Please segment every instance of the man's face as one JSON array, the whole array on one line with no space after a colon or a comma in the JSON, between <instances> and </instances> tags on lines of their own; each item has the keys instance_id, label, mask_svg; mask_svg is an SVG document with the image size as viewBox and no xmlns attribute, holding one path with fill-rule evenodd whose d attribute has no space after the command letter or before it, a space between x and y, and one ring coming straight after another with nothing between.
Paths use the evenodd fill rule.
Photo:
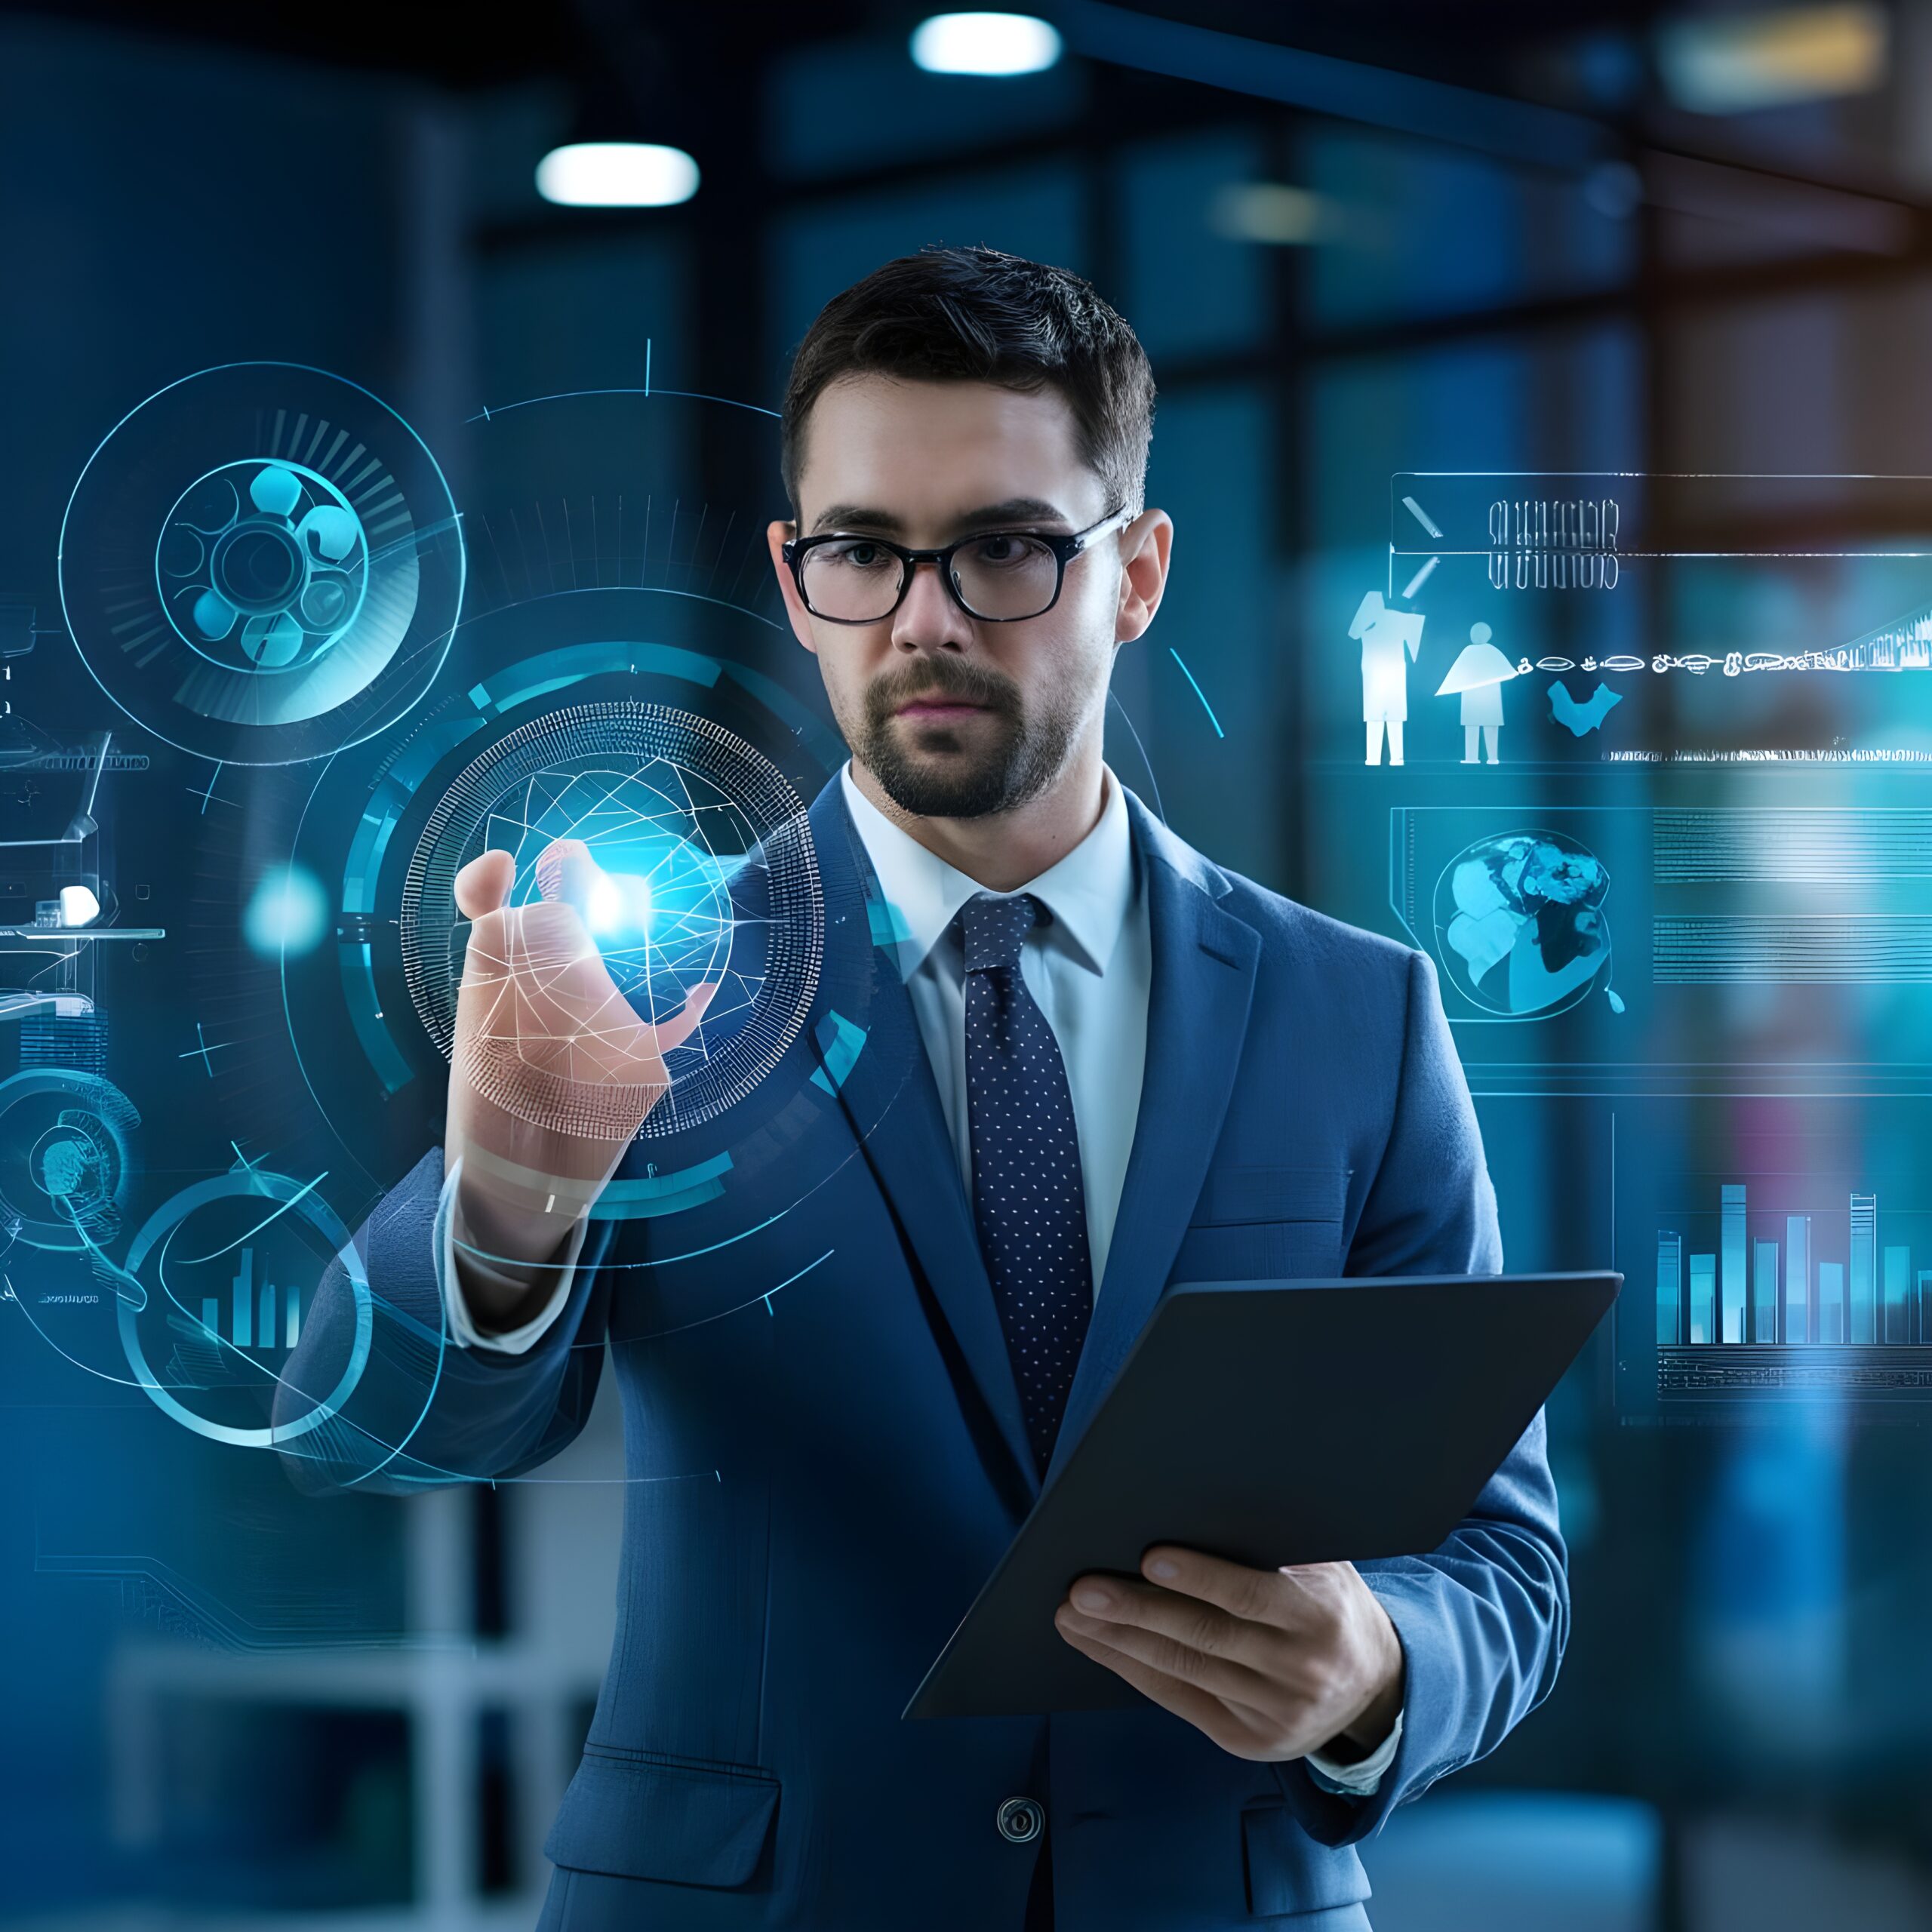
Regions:
<instances>
[{"instance_id":1,"label":"man's face","mask_svg":"<svg viewBox=\"0 0 1932 1932\"><path fill-rule=\"evenodd\" d=\"M900 809L921 817L971 818L1012 809L1048 790L1102 719L1114 650L1152 614L1123 580L1121 535L1111 533L1068 565L1059 600L1041 616L1003 623L969 617L930 567L921 565L897 611L874 623L825 622L806 610L778 551L789 527L773 525L770 538L795 634L817 656L835 715L851 751ZM985 383L844 377L822 391L806 420L798 536L831 531L884 537L912 549L937 547L983 531L1017 529L1069 534L1100 521L1112 510L1100 478L1080 460L1072 409L1056 390L1021 394Z\"/></svg>"}]
</instances>

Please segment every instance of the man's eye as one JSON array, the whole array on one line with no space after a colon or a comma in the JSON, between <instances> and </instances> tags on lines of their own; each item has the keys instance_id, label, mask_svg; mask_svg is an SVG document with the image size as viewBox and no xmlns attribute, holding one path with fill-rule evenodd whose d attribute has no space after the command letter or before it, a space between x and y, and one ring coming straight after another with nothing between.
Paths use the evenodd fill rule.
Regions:
<instances>
[{"instance_id":1,"label":"man's eye","mask_svg":"<svg viewBox=\"0 0 1932 1932\"><path fill-rule=\"evenodd\" d=\"M827 561L862 570L876 569L889 559L890 554L877 544L861 540L823 546Z\"/></svg>"},{"instance_id":2,"label":"man's eye","mask_svg":"<svg viewBox=\"0 0 1932 1932\"><path fill-rule=\"evenodd\" d=\"M974 561L991 566L1009 565L1023 560L1035 547L1025 539L1008 533L991 534L979 540L974 546Z\"/></svg>"}]
</instances>

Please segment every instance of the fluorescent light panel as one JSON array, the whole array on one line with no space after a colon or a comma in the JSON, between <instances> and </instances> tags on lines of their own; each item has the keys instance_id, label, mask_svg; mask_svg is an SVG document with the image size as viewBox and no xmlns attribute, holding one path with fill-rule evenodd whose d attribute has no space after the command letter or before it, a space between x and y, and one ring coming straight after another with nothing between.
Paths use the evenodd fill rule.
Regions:
<instances>
[{"instance_id":1,"label":"fluorescent light panel","mask_svg":"<svg viewBox=\"0 0 1932 1932\"><path fill-rule=\"evenodd\" d=\"M700 171L692 156L680 149L653 143L598 142L572 143L553 149L540 161L535 174L539 193L549 202L569 206L648 207L673 205L690 199L698 187Z\"/></svg>"},{"instance_id":2,"label":"fluorescent light panel","mask_svg":"<svg viewBox=\"0 0 1932 1932\"><path fill-rule=\"evenodd\" d=\"M911 57L917 66L930 72L989 76L1012 76L1042 72L1056 64L1062 51L1061 35L1048 21L1028 15L1000 12L958 12L931 16L914 30L910 40Z\"/></svg>"}]
</instances>

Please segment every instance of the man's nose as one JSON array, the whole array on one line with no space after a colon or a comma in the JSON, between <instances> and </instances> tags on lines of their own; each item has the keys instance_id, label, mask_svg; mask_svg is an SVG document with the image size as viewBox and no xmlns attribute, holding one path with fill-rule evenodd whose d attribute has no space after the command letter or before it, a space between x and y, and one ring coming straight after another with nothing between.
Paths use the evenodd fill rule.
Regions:
<instances>
[{"instance_id":1,"label":"man's nose","mask_svg":"<svg viewBox=\"0 0 1932 1932\"><path fill-rule=\"evenodd\" d=\"M922 562L913 566L912 580L894 617L893 634L894 645L907 651L963 649L971 640L971 623L949 592L937 564Z\"/></svg>"}]
</instances>

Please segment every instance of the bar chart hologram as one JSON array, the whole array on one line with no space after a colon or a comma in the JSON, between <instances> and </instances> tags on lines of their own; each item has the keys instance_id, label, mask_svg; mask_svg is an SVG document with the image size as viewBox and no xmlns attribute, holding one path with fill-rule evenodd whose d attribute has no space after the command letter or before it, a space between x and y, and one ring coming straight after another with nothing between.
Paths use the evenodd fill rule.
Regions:
<instances>
[{"instance_id":1,"label":"bar chart hologram","mask_svg":"<svg viewBox=\"0 0 1932 1932\"><path fill-rule=\"evenodd\" d=\"M300 1339L301 1291L294 1284L282 1287L268 1281L255 1281L255 1251L252 1246L242 1247L231 1288L231 1297L225 1334L221 1303L217 1297L203 1297L200 1322L209 1336L240 1351L268 1352L294 1349Z\"/></svg>"},{"instance_id":2,"label":"bar chart hologram","mask_svg":"<svg viewBox=\"0 0 1932 1932\"><path fill-rule=\"evenodd\" d=\"M1721 1180L1702 1204L1672 1214L1673 1225L1657 1229L1657 1391L1660 1399L1792 1395L1863 1400L1932 1398L1932 1212L1915 1206L1882 1215L1878 1192L1857 1188L1798 1213L1788 1201L1789 1176L1784 1188L1770 1191L1776 1204L1755 1205L1749 1181Z\"/></svg>"}]
</instances>

